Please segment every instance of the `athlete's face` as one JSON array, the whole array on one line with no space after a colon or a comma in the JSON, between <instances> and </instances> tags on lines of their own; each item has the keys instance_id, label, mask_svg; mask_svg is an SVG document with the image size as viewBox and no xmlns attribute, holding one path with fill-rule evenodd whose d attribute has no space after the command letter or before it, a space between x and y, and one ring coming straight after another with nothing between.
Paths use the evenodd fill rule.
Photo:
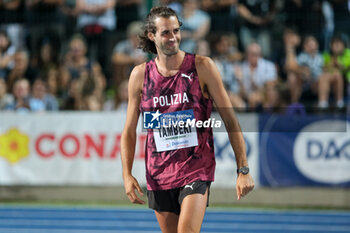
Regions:
<instances>
[{"instance_id":1,"label":"athlete's face","mask_svg":"<svg viewBox=\"0 0 350 233\"><path fill-rule=\"evenodd\" d=\"M158 53L160 52L164 54L169 56L177 54L179 50L179 44L181 40L180 30L180 26L178 20L175 16L171 16L168 18L158 17L156 18L154 23L155 23L157 29L155 34L150 32L148 35L151 40L155 43Z\"/></svg>"}]
</instances>

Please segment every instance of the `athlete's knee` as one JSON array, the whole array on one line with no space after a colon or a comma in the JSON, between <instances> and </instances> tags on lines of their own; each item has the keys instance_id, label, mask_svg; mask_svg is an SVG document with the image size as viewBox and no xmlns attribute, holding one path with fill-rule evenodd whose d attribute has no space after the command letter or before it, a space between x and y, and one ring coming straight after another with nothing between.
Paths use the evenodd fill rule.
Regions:
<instances>
[{"instance_id":1,"label":"athlete's knee","mask_svg":"<svg viewBox=\"0 0 350 233\"><path fill-rule=\"evenodd\" d=\"M197 227L190 223L186 223L184 224L179 224L178 227L178 233L199 233L200 231L200 227Z\"/></svg>"},{"instance_id":2,"label":"athlete's knee","mask_svg":"<svg viewBox=\"0 0 350 233\"><path fill-rule=\"evenodd\" d=\"M179 228L177 232L178 233L198 233L201 231L196 231L195 229L191 228Z\"/></svg>"}]
</instances>

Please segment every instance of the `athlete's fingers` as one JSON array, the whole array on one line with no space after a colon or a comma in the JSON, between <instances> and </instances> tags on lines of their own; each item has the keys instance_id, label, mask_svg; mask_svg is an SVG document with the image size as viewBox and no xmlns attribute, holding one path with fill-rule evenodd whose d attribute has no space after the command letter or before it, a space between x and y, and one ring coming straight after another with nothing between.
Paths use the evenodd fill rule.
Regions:
<instances>
[{"instance_id":1,"label":"athlete's fingers","mask_svg":"<svg viewBox=\"0 0 350 233\"><path fill-rule=\"evenodd\" d=\"M145 204L145 202L141 199L134 193L133 196L133 203L136 204Z\"/></svg>"},{"instance_id":2,"label":"athlete's fingers","mask_svg":"<svg viewBox=\"0 0 350 233\"><path fill-rule=\"evenodd\" d=\"M143 196L144 194L139 184L138 183L137 181L135 185L137 190L139 194Z\"/></svg>"},{"instance_id":3,"label":"athlete's fingers","mask_svg":"<svg viewBox=\"0 0 350 233\"><path fill-rule=\"evenodd\" d=\"M137 196L134 189L131 191L130 191L127 195L130 201L135 204L145 204L145 202Z\"/></svg>"},{"instance_id":4,"label":"athlete's fingers","mask_svg":"<svg viewBox=\"0 0 350 233\"><path fill-rule=\"evenodd\" d=\"M144 201L137 196L136 197L135 204L145 204L145 201Z\"/></svg>"},{"instance_id":5,"label":"athlete's fingers","mask_svg":"<svg viewBox=\"0 0 350 233\"><path fill-rule=\"evenodd\" d=\"M243 197L247 195L254 187L254 185L250 184L245 184L247 185L242 185L242 187L240 187L241 193L241 197Z\"/></svg>"},{"instance_id":6,"label":"athlete's fingers","mask_svg":"<svg viewBox=\"0 0 350 233\"><path fill-rule=\"evenodd\" d=\"M247 186L243 186L241 189L242 191L241 192L242 194L240 195L244 196L249 192L249 188Z\"/></svg>"},{"instance_id":7,"label":"athlete's fingers","mask_svg":"<svg viewBox=\"0 0 350 233\"><path fill-rule=\"evenodd\" d=\"M127 196L131 203L132 201L132 204L134 200L131 194L127 194Z\"/></svg>"},{"instance_id":8,"label":"athlete's fingers","mask_svg":"<svg viewBox=\"0 0 350 233\"><path fill-rule=\"evenodd\" d=\"M241 191L239 185L236 185L237 201L238 200L242 199L241 198Z\"/></svg>"},{"instance_id":9,"label":"athlete's fingers","mask_svg":"<svg viewBox=\"0 0 350 233\"><path fill-rule=\"evenodd\" d=\"M141 194L139 195L144 195L142 190L138 182L134 177L131 176L129 177L124 178L125 182L125 188L126 194L131 202L137 204L144 204L145 202L141 199L138 196L135 191L135 189Z\"/></svg>"},{"instance_id":10,"label":"athlete's fingers","mask_svg":"<svg viewBox=\"0 0 350 233\"><path fill-rule=\"evenodd\" d=\"M134 191L133 191L129 193L128 196L130 201L135 204L138 202L137 197Z\"/></svg>"}]
</instances>

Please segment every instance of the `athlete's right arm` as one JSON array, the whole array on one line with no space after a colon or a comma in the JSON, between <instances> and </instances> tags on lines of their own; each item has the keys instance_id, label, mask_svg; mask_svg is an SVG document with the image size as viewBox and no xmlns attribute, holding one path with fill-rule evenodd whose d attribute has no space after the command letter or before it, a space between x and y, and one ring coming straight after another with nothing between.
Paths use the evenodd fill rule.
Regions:
<instances>
[{"instance_id":1,"label":"athlete's right arm","mask_svg":"<svg viewBox=\"0 0 350 233\"><path fill-rule=\"evenodd\" d=\"M145 63L135 67L132 72L129 79L128 90L128 104L126 121L124 127L122 134L121 141L121 155L123 171L123 177L125 190L126 194L132 203L142 204L146 203L142 200L141 200L135 192L135 188L139 193L139 194L143 195L142 190L136 179L132 175L132 169L134 158L135 149L136 141L136 132L137 124L140 112L139 110L139 106L141 99L141 93L142 89L145 70Z\"/></svg>"}]
</instances>

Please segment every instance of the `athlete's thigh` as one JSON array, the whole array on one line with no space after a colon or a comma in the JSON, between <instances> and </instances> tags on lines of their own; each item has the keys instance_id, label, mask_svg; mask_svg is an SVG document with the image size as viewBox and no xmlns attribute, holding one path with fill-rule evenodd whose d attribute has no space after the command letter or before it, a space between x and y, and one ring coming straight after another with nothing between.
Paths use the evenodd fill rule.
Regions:
<instances>
[{"instance_id":1,"label":"athlete's thigh","mask_svg":"<svg viewBox=\"0 0 350 233\"><path fill-rule=\"evenodd\" d=\"M161 212L155 211L156 216L160 227L162 232L165 233L177 233L177 229L179 216L174 213L168 212Z\"/></svg>"},{"instance_id":2,"label":"athlete's thigh","mask_svg":"<svg viewBox=\"0 0 350 233\"><path fill-rule=\"evenodd\" d=\"M193 194L186 196L183 200L181 205L181 209L178 226L178 233L199 233L200 231L204 216L208 201L208 187L204 195L202 194Z\"/></svg>"}]
</instances>

